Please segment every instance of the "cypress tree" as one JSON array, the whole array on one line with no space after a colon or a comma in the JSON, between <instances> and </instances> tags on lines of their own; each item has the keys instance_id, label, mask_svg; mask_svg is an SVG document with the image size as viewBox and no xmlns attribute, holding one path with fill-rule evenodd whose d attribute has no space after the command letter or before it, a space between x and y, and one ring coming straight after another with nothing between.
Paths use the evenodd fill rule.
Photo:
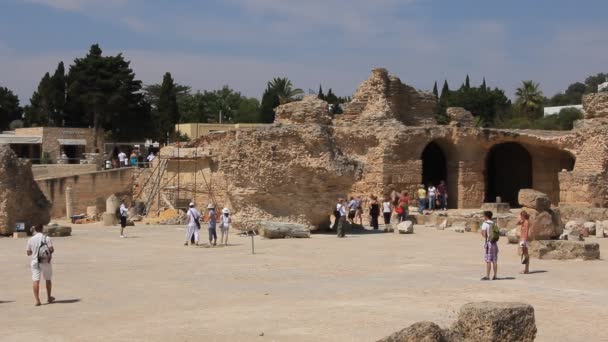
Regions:
<instances>
[{"instance_id":1,"label":"cypress tree","mask_svg":"<svg viewBox=\"0 0 608 342\"><path fill-rule=\"evenodd\" d=\"M51 115L49 124L56 126L63 126L64 120L64 113L66 101L66 79L64 63L60 61L54 74L51 78L52 88L52 97L51 101L52 105Z\"/></svg>"},{"instance_id":2,"label":"cypress tree","mask_svg":"<svg viewBox=\"0 0 608 342\"><path fill-rule=\"evenodd\" d=\"M325 100L326 97L325 96L322 89L322 87L320 84L318 94L318 99Z\"/></svg>"},{"instance_id":3,"label":"cypress tree","mask_svg":"<svg viewBox=\"0 0 608 342\"><path fill-rule=\"evenodd\" d=\"M440 99L440 101L444 101L446 99L450 92L447 80L445 80L443 85L441 94Z\"/></svg>"},{"instance_id":4,"label":"cypress tree","mask_svg":"<svg viewBox=\"0 0 608 342\"><path fill-rule=\"evenodd\" d=\"M163 81L161 87L158 102L157 113L159 121L159 128L163 135L162 138L166 138L167 134L173 134L175 126L179 121L179 111L177 101L177 97L175 84L171 75L168 71L163 77Z\"/></svg>"},{"instance_id":5,"label":"cypress tree","mask_svg":"<svg viewBox=\"0 0 608 342\"><path fill-rule=\"evenodd\" d=\"M483 81L481 87L483 91L486 91L487 89L485 77L484 76Z\"/></svg>"},{"instance_id":6,"label":"cypress tree","mask_svg":"<svg viewBox=\"0 0 608 342\"><path fill-rule=\"evenodd\" d=\"M470 81L468 73L466 76L464 88L467 89L471 88L470 87Z\"/></svg>"},{"instance_id":7,"label":"cypress tree","mask_svg":"<svg viewBox=\"0 0 608 342\"><path fill-rule=\"evenodd\" d=\"M439 98L437 85L437 81L435 81L434 84L433 89L432 91L436 98Z\"/></svg>"}]
</instances>

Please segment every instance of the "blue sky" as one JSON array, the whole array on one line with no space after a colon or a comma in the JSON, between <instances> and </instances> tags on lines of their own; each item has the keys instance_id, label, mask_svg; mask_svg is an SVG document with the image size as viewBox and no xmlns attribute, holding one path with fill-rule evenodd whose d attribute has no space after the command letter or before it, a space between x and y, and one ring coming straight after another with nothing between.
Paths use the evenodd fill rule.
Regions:
<instances>
[{"instance_id":1,"label":"blue sky","mask_svg":"<svg viewBox=\"0 0 608 342\"><path fill-rule=\"evenodd\" d=\"M25 105L45 71L53 71L60 59L70 64L73 59L85 55L91 43L99 43L106 54L123 53L131 62L137 76L147 84L160 82L165 71L171 72L178 83L190 85L194 89L214 89L227 84L248 96L261 97L266 81L277 76L289 77L298 88L316 90L320 83L340 95L351 95L374 67L385 67L404 82L422 90L430 90L435 80L441 85L446 78L453 88L459 86L468 73L474 85L486 77L488 85L504 88L510 97L521 80L532 79L540 83L545 95L552 95L591 74L608 71L608 1L518 0L505 1L457 0L200 0L0 0L0 85L13 89Z\"/></svg>"}]
</instances>

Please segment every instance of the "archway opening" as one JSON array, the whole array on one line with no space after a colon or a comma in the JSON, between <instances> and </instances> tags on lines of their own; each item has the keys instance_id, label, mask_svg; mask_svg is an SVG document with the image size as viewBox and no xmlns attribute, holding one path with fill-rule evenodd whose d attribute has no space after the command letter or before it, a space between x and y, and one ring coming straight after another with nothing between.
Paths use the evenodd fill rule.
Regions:
<instances>
[{"instance_id":1,"label":"archway opening","mask_svg":"<svg viewBox=\"0 0 608 342\"><path fill-rule=\"evenodd\" d=\"M422 161L422 181L425 186L432 184L436 186L442 181L447 181L447 162L446 157L441 147L435 142L430 142L425 148L422 153L421 159Z\"/></svg>"},{"instance_id":2,"label":"archway opening","mask_svg":"<svg viewBox=\"0 0 608 342\"><path fill-rule=\"evenodd\" d=\"M518 198L519 190L533 187L533 180L532 159L530 153L521 144L509 142L496 145L492 147L488 154L486 161L486 189L485 202L495 202L497 197L500 197L502 202L508 202L512 208L519 207Z\"/></svg>"}]
</instances>

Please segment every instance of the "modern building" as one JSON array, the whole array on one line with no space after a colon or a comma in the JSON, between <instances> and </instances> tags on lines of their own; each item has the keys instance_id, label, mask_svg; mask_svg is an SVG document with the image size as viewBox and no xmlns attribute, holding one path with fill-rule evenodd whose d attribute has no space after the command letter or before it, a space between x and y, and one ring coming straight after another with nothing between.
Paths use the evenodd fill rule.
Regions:
<instances>
[{"instance_id":1,"label":"modern building","mask_svg":"<svg viewBox=\"0 0 608 342\"><path fill-rule=\"evenodd\" d=\"M253 129L261 127L270 126L269 124L246 123L230 124L217 124L213 123L209 124L197 123L186 123L182 124L177 124L175 128L177 132L180 132L181 134L185 134L192 140L197 139L202 136L212 134L218 132L224 132L247 129Z\"/></svg>"},{"instance_id":2,"label":"modern building","mask_svg":"<svg viewBox=\"0 0 608 342\"><path fill-rule=\"evenodd\" d=\"M544 107L543 110L543 116L547 116L559 114L559 112L563 109L572 108L577 109L583 112L583 106L581 105L568 105L564 106L560 106Z\"/></svg>"},{"instance_id":3,"label":"modern building","mask_svg":"<svg viewBox=\"0 0 608 342\"><path fill-rule=\"evenodd\" d=\"M30 159L33 164L42 164L64 162L64 163L79 164L85 153L98 153L103 150L104 142L103 132L99 134L95 146L95 131L91 128L44 127L33 127L31 128L19 128L14 131L2 132L0 135L0 144L8 144L13 150L19 158Z\"/></svg>"}]
</instances>

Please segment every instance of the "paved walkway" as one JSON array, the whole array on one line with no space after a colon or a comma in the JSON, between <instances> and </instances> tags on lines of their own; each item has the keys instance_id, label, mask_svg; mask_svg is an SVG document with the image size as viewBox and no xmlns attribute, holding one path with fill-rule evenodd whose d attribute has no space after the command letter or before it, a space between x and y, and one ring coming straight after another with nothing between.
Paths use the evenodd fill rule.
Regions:
<instances>
[{"instance_id":1,"label":"paved walkway","mask_svg":"<svg viewBox=\"0 0 608 342\"><path fill-rule=\"evenodd\" d=\"M481 239L473 233L462 234L419 227L414 235L364 234L338 239L330 235L315 235L310 239L263 240L256 237L256 256L250 256L250 238L231 236L231 246L224 248L183 247L184 229L177 227L140 226L129 231L130 238L118 239L118 230L94 225L75 226L74 237L55 238L55 294L58 304L34 307L24 240L0 238L1 279L0 310L4 318L0 341L366 341L373 341L418 321L431 320L445 326L453 322L461 305L471 301L523 301L533 304L536 310L539 341L606 341L605 324L608 320L607 261L532 261L531 267L540 273L520 276L515 247L500 242L500 275L504 280L488 282L478 281L483 274ZM603 253L607 251L608 241L601 240Z\"/></svg>"}]
</instances>

